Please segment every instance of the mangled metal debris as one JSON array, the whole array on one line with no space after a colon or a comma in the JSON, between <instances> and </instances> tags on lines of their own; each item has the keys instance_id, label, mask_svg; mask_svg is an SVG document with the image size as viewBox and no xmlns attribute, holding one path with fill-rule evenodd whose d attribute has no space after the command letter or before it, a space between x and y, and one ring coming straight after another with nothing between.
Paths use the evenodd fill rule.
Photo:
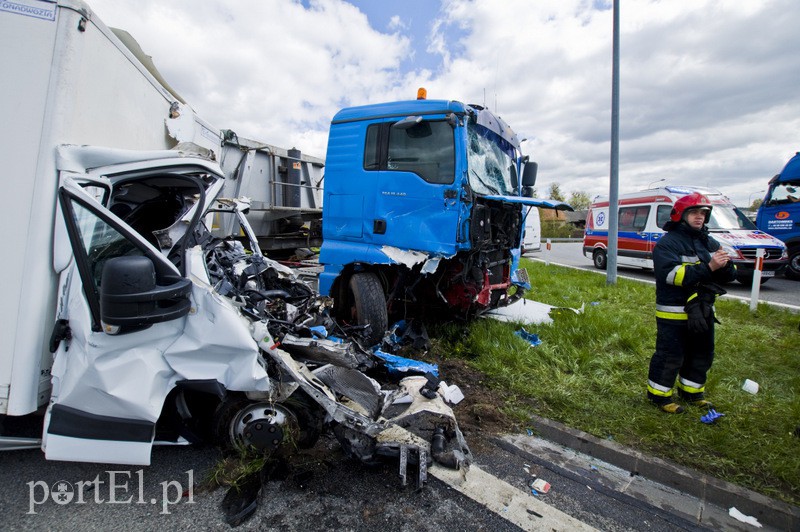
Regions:
<instances>
[{"instance_id":1,"label":"mangled metal debris","mask_svg":"<svg viewBox=\"0 0 800 532\"><path fill-rule=\"evenodd\" d=\"M381 345L371 350L363 348L359 329L341 327L329 314L330 299L319 297L289 269L261 254L254 243L247 250L240 240L208 238L202 245L211 280L217 292L230 300L251 323L252 336L259 346L270 381L269 391L261 394L247 393L247 399L255 406L231 418L228 429L232 446L246 445L272 452L284 443L276 440L300 433L306 444L313 443L321 430L331 430L349 455L368 464L382 458L397 458L403 484L407 482L409 465L415 465L417 486L421 487L427 479L427 467L434 461L448 467L467 467L471 460L471 454L453 413L443 397L457 398L461 391L446 385L439 390L438 369L435 365L393 354L400 351L424 352L431 346L422 324L400 322L387 332ZM401 381L383 385L368 375L372 369ZM432 387L426 374L435 378ZM301 426L310 422L311 428ZM316 417L309 410L317 410Z\"/></svg>"}]
</instances>

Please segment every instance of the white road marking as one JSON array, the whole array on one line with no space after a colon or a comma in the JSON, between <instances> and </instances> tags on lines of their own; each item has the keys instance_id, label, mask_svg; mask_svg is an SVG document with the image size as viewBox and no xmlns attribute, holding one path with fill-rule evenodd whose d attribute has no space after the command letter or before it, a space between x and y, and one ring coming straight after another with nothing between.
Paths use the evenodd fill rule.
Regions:
<instances>
[{"instance_id":1,"label":"white road marking","mask_svg":"<svg viewBox=\"0 0 800 532\"><path fill-rule=\"evenodd\" d=\"M456 490L524 530L529 531L592 531L596 529L576 519L499 479L493 476L474 465L470 465L468 470L453 470L433 464L429 470L429 474L444 482Z\"/></svg>"}]
</instances>

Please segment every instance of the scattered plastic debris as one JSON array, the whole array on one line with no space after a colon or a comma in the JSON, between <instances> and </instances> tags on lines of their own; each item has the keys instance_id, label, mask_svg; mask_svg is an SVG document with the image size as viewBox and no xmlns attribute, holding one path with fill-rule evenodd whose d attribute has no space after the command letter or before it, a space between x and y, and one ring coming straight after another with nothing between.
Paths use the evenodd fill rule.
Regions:
<instances>
[{"instance_id":1,"label":"scattered plastic debris","mask_svg":"<svg viewBox=\"0 0 800 532\"><path fill-rule=\"evenodd\" d=\"M531 346L538 346L543 342L539 338L537 334L527 332L524 328L520 328L522 329L517 330L514 334L529 342Z\"/></svg>"},{"instance_id":2,"label":"scattered plastic debris","mask_svg":"<svg viewBox=\"0 0 800 532\"><path fill-rule=\"evenodd\" d=\"M551 485L546 481L542 479L538 478L531 484L531 488L537 492L545 494L549 492Z\"/></svg>"},{"instance_id":3,"label":"scattered plastic debris","mask_svg":"<svg viewBox=\"0 0 800 532\"><path fill-rule=\"evenodd\" d=\"M590 305L593 306L599 306L600 304L600 302L594 301L596 302L591 302Z\"/></svg>"},{"instance_id":4,"label":"scattered plastic debris","mask_svg":"<svg viewBox=\"0 0 800 532\"><path fill-rule=\"evenodd\" d=\"M762 528L762 526L756 518L751 516L747 516L734 507L729 508L729 515L738 521L746 523L754 526L758 528Z\"/></svg>"},{"instance_id":5,"label":"scattered plastic debris","mask_svg":"<svg viewBox=\"0 0 800 532\"><path fill-rule=\"evenodd\" d=\"M373 354L385 362L385 365L390 375L402 373L414 373L423 374L430 373L438 377L438 365L410 359L387 353L377 348Z\"/></svg>"},{"instance_id":6,"label":"scattered plastic debris","mask_svg":"<svg viewBox=\"0 0 800 532\"><path fill-rule=\"evenodd\" d=\"M590 465L590 470L593 471L599 471L599 469L594 465Z\"/></svg>"},{"instance_id":7,"label":"scattered plastic debris","mask_svg":"<svg viewBox=\"0 0 800 532\"><path fill-rule=\"evenodd\" d=\"M463 400L464 396L460 388L456 385L448 385L442 380L439 385L438 390L439 394L445 399L445 401L451 404L457 404Z\"/></svg>"},{"instance_id":8,"label":"scattered plastic debris","mask_svg":"<svg viewBox=\"0 0 800 532\"><path fill-rule=\"evenodd\" d=\"M713 424L718 419L726 415L722 413L718 413L715 409L709 409L707 414L703 415L700 419L703 423L708 424Z\"/></svg>"},{"instance_id":9,"label":"scattered plastic debris","mask_svg":"<svg viewBox=\"0 0 800 532\"><path fill-rule=\"evenodd\" d=\"M510 305L485 312L482 316L495 319L502 322L512 322L526 324L548 324L553 322L549 312L555 307L531 300L521 299Z\"/></svg>"},{"instance_id":10,"label":"scattered plastic debris","mask_svg":"<svg viewBox=\"0 0 800 532\"><path fill-rule=\"evenodd\" d=\"M756 382L746 378L743 384L742 389L747 392L754 395L758 393L759 389L759 384Z\"/></svg>"}]
</instances>

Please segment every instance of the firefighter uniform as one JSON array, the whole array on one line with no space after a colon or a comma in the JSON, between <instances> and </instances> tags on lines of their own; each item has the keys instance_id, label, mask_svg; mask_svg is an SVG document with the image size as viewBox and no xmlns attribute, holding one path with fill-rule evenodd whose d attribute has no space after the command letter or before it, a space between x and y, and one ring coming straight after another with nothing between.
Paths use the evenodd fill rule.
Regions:
<instances>
[{"instance_id":1,"label":"firefighter uniform","mask_svg":"<svg viewBox=\"0 0 800 532\"><path fill-rule=\"evenodd\" d=\"M714 356L714 328L713 305L714 295L705 294L709 318L703 327L690 326L687 303L700 296L703 287L715 283L725 283L735 279L735 266L730 262L713 272L709 266L713 254L721 245L709 235L706 224L700 230L689 226L684 220L684 211L700 206L710 212L707 198L698 194L701 199L677 201L670 220L663 228L668 232L657 242L653 254L656 282L656 311L657 331L656 348L649 367L647 394L649 399L666 411L673 413L681 412L683 408L672 400L673 387L678 379L677 386L680 396L699 405L707 403L703 398L707 373L712 364Z\"/></svg>"}]
</instances>

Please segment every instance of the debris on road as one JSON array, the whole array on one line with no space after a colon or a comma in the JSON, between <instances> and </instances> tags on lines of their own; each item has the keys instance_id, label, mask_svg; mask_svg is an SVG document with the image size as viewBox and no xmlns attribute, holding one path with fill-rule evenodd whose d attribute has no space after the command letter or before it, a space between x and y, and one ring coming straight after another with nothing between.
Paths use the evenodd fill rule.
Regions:
<instances>
[{"instance_id":1,"label":"debris on road","mask_svg":"<svg viewBox=\"0 0 800 532\"><path fill-rule=\"evenodd\" d=\"M735 507L731 507L729 510L729 515L738 521L752 525L758 528L762 528L762 526L756 518L751 516L746 515L741 512Z\"/></svg>"},{"instance_id":2,"label":"debris on road","mask_svg":"<svg viewBox=\"0 0 800 532\"><path fill-rule=\"evenodd\" d=\"M536 478L531 485L532 489L539 493L545 494L550 491L551 485L546 481L540 478Z\"/></svg>"}]
</instances>

